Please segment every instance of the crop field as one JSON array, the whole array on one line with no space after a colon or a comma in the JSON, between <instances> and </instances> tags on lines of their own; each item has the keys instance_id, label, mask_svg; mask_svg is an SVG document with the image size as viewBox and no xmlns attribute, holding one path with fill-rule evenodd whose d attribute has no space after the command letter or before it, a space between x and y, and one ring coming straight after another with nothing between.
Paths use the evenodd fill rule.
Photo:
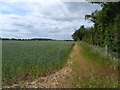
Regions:
<instances>
[{"instance_id":1,"label":"crop field","mask_svg":"<svg viewBox=\"0 0 120 90\"><path fill-rule=\"evenodd\" d=\"M18 83L21 81L31 79L31 80L37 77L47 75L45 74L49 74L55 70L57 70L59 69L65 64L68 57L71 51L74 44L74 42L70 41L34 41L2 41L2 69L3 85L11 85L17 83Z\"/></svg>"}]
</instances>

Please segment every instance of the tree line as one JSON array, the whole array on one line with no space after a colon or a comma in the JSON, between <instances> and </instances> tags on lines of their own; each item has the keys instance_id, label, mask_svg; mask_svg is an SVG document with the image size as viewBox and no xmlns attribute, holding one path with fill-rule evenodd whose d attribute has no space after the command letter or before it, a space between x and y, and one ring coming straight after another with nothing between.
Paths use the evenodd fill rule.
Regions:
<instances>
[{"instance_id":1,"label":"tree line","mask_svg":"<svg viewBox=\"0 0 120 90\"><path fill-rule=\"evenodd\" d=\"M119 41L120 37L120 33L119 35L120 31L120 2L108 2L102 3L104 2L100 2L95 4L100 4L102 8L101 10L97 10L93 12L89 15L85 15L85 19L90 21L94 23L94 26L89 28L84 28L84 25L81 26L80 29L76 30L73 34L72 36L75 41L77 40L81 40L87 42L87 43L103 47L106 45L107 45L109 49L115 52L118 52L120 49L120 39Z\"/></svg>"},{"instance_id":2,"label":"tree line","mask_svg":"<svg viewBox=\"0 0 120 90\"><path fill-rule=\"evenodd\" d=\"M50 41L54 39L41 38L37 38L27 39L22 39L10 38L0 38L0 40L15 40L22 41L26 41L30 40L28 41L32 40L45 41Z\"/></svg>"},{"instance_id":3,"label":"tree line","mask_svg":"<svg viewBox=\"0 0 120 90\"><path fill-rule=\"evenodd\" d=\"M72 40L58 40L46 38L36 38L26 39L22 39L10 38L1 38L0 36L0 40L9 40L22 41L74 41Z\"/></svg>"}]
</instances>

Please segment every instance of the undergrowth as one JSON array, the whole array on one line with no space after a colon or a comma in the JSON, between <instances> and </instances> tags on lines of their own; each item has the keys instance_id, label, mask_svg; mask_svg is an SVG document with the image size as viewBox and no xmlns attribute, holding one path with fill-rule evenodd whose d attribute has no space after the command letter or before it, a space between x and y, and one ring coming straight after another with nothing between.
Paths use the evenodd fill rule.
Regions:
<instances>
[{"instance_id":1,"label":"undergrowth","mask_svg":"<svg viewBox=\"0 0 120 90\"><path fill-rule=\"evenodd\" d=\"M92 47L88 44L84 42L81 42L79 43L83 50L82 55L83 53L83 56L89 60L95 61L102 65L106 65L106 64L114 66L117 66L118 62L112 59L111 59L108 57L104 55L104 56L102 55L106 52L102 52L102 54L96 53L99 52L99 48L97 52L94 50L96 47L97 46L92 46Z\"/></svg>"}]
</instances>

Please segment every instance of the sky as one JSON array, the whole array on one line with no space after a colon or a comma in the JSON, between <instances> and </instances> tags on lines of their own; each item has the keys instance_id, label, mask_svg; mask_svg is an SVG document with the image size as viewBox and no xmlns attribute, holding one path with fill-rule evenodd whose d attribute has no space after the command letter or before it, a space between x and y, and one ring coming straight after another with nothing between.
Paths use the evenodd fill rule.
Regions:
<instances>
[{"instance_id":1,"label":"sky","mask_svg":"<svg viewBox=\"0 0 120 90\"><path fill-rule=\"evenodd\" d=\"M89 14L96 10L100 10L101 8L100 6L96 4L92 4L87 2L72 2L66 1L68 2L63 2L63 0L38 0L40 1L34 0L12 0L4 1L6 0L1 0L0 3L0 31L2 31L0 35L0 37L9 38L49 38L59 40L72 39L71 35L75 32L76 29L80 29L78 28L82 25L85 25L85 27L89 27L93 26L93 23L89 21L84 19L85 15L88 14Z\"/></svg>"}]
</instances>

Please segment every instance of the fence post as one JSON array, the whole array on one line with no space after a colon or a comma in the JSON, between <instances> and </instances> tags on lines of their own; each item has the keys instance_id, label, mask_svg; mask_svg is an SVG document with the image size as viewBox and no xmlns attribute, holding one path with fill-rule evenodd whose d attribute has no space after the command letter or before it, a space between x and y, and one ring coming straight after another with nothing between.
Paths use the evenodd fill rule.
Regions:
<instances>
[{"instance_id":1,"label":"fence post","mask_svg":"<svg viewBox=\"0 0 120 90\"><path fill-rule=\"evenodd\" d=\"M108 57L108 47L109 46L105 45L105 55L107 59Z\"/></svg>"}]
</instances>

